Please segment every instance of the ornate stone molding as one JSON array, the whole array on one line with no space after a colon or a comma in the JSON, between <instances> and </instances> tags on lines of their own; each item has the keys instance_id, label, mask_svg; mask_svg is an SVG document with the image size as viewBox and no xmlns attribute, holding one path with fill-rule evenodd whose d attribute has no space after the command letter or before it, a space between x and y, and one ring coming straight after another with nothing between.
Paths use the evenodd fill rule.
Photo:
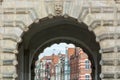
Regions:
<instances>
[{"instance_id":1,"label":"ornate stone molding","mask_svg":"<svg viewBox=\"0 0 120 80\"><path fill-rule=\"evenodd\" d=\"M102 65L106 66L104 65L109 66L114 65L114 61L112 60L101 60L100 63L100 65L104 66Z\"/></svg>"},{"instance_id":2,"label":"ornate stone molding","mask_svg":"<svg viewBox=\"0 0 120 80\"><path fill-rule=\"evenodd\" d=\"M103 79L111 79L109 78L114 79L114 72L113 74L111 73L103 73L104 76Z\"/></svg>"},{"instance_id":3,"label":"ornate stone molding","mask_svg":"<svg viewBox=\"0 0 120 80\"><path fill-rule=\"evenodd\" d=\"M5 41L6 39L14 41L14 42L18 42L18 43L22 41L21 37L18 36L14 34L5 34L4 33L3 38Z\"/></svg>"},{"instance_id":4,"label":"ornate stone molding","mask_svg":"<svg viewBox=\"0 0 120 80\"><path fill-rule=\"evenodd\" d=\"M2 53L1 51L0 56L0 60L16 60L17 59L16 54L6 53Z\"/></svg>"},{"instance_id":5,"label":"ornate stone molding","mask_svg":"<svg viewBox=\"0 0 120 80\"><path fill-rule=\"evenodd\" d=\"M100 76L102 79L108 79L106 80L111 79L120 79L120 77L119 73L101 73Z\"/></svg>"},{"instance_id":6,"label":"ornate stone molding","mask_svg":"<svg viewBox=\"0 0 120 80\"><path fill-rule=\"evenodd\" d=\"M120 33L118 33L114 34L116 33L111 33L107 34L109 33L105 33L103 34L102 34L98 36L97 37L97 41L100 41L108 39L115 39L113 38L117 35L117 39L120 39Z\"/></svg>"},{"instance_id":7,"label":"ornate stone molding","mask_svg":"<svg viewBox=\"0 0 120 80\"><path fill-rule=\"evenodd\" d=\"M10 54L14 53L17 54L18 52L18 50L9 48L2 48L2 52L5 53L12 53Z\"/></svg>"},{"instance_id":8,"label":"ornate stone molding","mask_svg":"<svg viewBox=\"0 0 120 80\"><path fill-rule=\"evenodd\" d=\"M13 65L14 65L14 66L18 64L17 60L1 60L0 65L4 66L7 65L5 66Z\"/></svg>"},{"instance_id":9,"label":"ornate stone molding","mask_svg":"<svg viewBox=\"0 0 120 80\"><path fill-rule=\"evenodd\" d=\"M24 31L28 31L29 30L27 25L22 21L4 21L4 27L19 27L20 29ZM16 23L16 25L13 24Z\"/></svg>"},{"instance_id":10,"label":"ornate stone molding","mask_svg":"<svg viewBox=\"0 0 120 80\"><path fill-rule=\"evenodd\" d=\"M108 48L100 49L100 52L105 53L116 52L115 48L116 49L117 48L117 52L120 52L120 46L115 46L117 47L112 47Z\"/></svg>"},{"instance_id":11,"label":"ornate stone molding","mask_svg":"<svg viewBox=\"0 0 120 80\"><path fill-rule=\"evenodd\" d=\"M2 78L5 79L9 79L7 78L12 79L15 80L13 79L17 78L18 75L15 73L1 73L0 75L0 79Z\"/></svg>"},{"instance_id":12,"label":"ornate stone molding","mask_svg":"<svg viewBox=\"0 0 120 80\"><path fill-rule=\"evenodd\" d=\"M78 17L78 20L83 21L85 17L89 14L89 10L88 7L83 7Z\"/></svg>"},{"instance_id":13,"label":"ornate stone molding","mask_svg":"<svg viewBox=\"0 0 120 80\"><path fill-rule=\"evenodd\" d=\"M95 7L94 5L85 7L84 5L80 6L82 7L82 10L80 12L76 13L74 11L74 9L70 9L74 12L72 13L71 13L68 11L67 15L62 14L64 13L63 8L64 8L63 6L63 2L60 2L58 1L54 3L54 11L50 14L54 13L53 14L48 16L49 17L49 18L53 18L53 15L54 15L57 16L64 16L64 18L67 18L69 14L70 15L74 15L74 14L80 15L76 17L78 17L78 21L80 22L84 22L85 18L88 17L88 22L92 22L90 24L89 30L91 31L95 31L93 30L95 29L101 25L105 27L106 26L115 26L113 25L115 21L115 20L102 20L94 19L94 14L98 13L99 14L109 13L113 14L114 12L114 7ZM15 9L13 5L13 8L9 9L3 8L4 14L4 15L9 14L14 14L18 15L22 14L27 14L29 15L31 20L34 22L38 22L39 20L40 19L44 17L43 15L44 15L44 14L46 10L42 11L44 12L40 12L41 10L40 8L40 11L36 11L39 9L37 7L33 8L34 7L33 4L31 8L17 8ZM31 24L27 25L26 26L26 22L22 21L14 21L16 22L12 21L4 21L4 26L2 27L18 27L23 31L27 31L29 30L28 26ZM115 38L115 34L114 33L110 34L109 35L105 33L106 34L104 34L97 36L96 41L100 42L101 41L107 39L113 39ZM15 71L14 73L6 74L7 73L3 74L1 72L0 76L0 80L2 80L2 78L8 79L6 78L10 77L12 79L10 80L15 80L14 78L18 77L17 76ZM3 35L1 39L5 40L6 39L10 39L18 43L18 42L22 41L21 40L20 36L12 35L12 37L11 37L7 35L7 36L5 35L4 37ZM112 73L111 74L107 73L102 73L101 76L102 79L107 79L107 80L111 78L113 79L117 79L116 74ZM10 53L8 54L14 53L18 53L18 50L16 49L7 48L3 48L2 50L3 54ZM114 48L115 47L109 47L111 48L102 49L101 48L100 53L103 53L116 52ZM115 62L111 61L102 60L101 63L101 65L105 66L108 65L113 65L113 63ZM2 64L4 65L8 65L15 64L16 66L16 62L14 62L10 60L11 61L3 61ZM116 22L118 27L119 25L120 27L120 20L116 20ZM118 45L117 50L117 52L120 52L120 48ZM120 9L117 8L117 13L120 13ZM117 39L119 39L120 37L118 32L117 36L118 35ZM118 2L118 0L114 0L116 1L117 4ZM27 3L27 1L25 5L24 3L24 7ZM44 9L46 8L42 6ZM120 64L119 60L118 63L119 64ZM76 5L72 6L75 7L75 6ZM39 15L38 17L38 14L41 14ZM16 23L16 25L13 24ZM77 9L78 10L79 6ZM20 16L23 17L22 15ZM4 0L0 0L2 1ZM12 0L14 1L16 0ZM21 0L17 0L19 1ZM1 13L0 15L2 15ZM70 16L72 17L74 16ZM93 17L91 17L92 15ZM29 4L29 1L28 2ZM47 16L45 15L46 16L47 18Z\"/></svg>"},{"instance_id":14,"label":"ornate stone molding","mask_svg":"<svg viewBox=\"0 0 120 80\"><path fill-rule=\"evenodd\" d=\"M114 13L114 9L115 11L114 7L94 7L96 6L90 7L91 6L85 7L83 5L81 12L82 13L80 13L78 18L82 20L84 20L84 19L86 16L87 15L90 13L90 14L99 13ZM117 8L117 12L119 12L118 8L116 7ZM90 10L89 11L89 9L90 9Z\"/></svg>"},{"instance_id":15,"label":"ornate stone molding","mask_svg":"<svg viewBox=\"0 0 120 80\"><path fill-rule=\"evenodd\" d=\"M106 27L113 26L114 27L114 22L116 22L118 24L116 25L115 26L120 26L120 23L119 22L120 20L116 20L117 21L113 20L96 20L92 22L90 26L92 29L93 30L97 28L98 27L102 27L100 26Z\"/></svg>"},{"instance_id":16,"label":"ornate stone molding","mask_svg":"<svg viewBox=\"0 0 120 80\"><path fill-rule=\"evenodd\" d=\"M28 9L24 8L15 8L17 9L11 8L3 8L4 10L3 14L6 15L6 14L10 14L21 15L22 17L22 14L28 14L31 18L33 21L37 19L38 18L39 18L35 9L33 8L26 8Z\"/></svg>"}]
</instances>

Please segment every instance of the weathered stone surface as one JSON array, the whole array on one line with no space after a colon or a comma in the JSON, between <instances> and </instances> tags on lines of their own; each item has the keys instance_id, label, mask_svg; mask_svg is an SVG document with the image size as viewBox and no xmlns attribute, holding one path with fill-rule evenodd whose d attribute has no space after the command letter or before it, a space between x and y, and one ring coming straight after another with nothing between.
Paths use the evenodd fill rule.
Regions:
<instances>
[{"instance_id":1,"label":"weathered stone surface","mask_svg":"<svg viewBox=\"0 0 120 80\"><path fill-rule=\"evenodd\" d=\"M98 27L94 29L94 31L97 37L98 36L105 34L109 34L108 35L111 33L120 33L120 26L98 26Z\"/></svg>"},{"instance_id":2,"label":"weathered stone surface","mask_svg":"<svg viewBox=\"0 0 120 80\"><path fill-rule=\"evenodd\" d=\"M120 55L119 50L117 51L114 50L114 47L119 46L120 46L120 40L116 38L117 39L114 39L116 34L119 36L120 30L120 22L119 24L120 18L120 4L119 0L93 0L89 1L85 0L73 0L69 1L65 0L61 1L57 0L57 3L53 0L47 1L49 0L3 0L2 5L0 3L0 60L1 64L3 64L3 60L16 60L16 56L12 53L18 53L17 48L17 43L21 42L22 41L20 36L22 35L23 31L28 31L29 29L29 25L45 17L49 16L49 18L53 18L52 17L57 15L57 17L59 12L61 14L58 16L63 16L66 18L65 14L71 17L77 18L79 22L83 22L87 25L89 26L89 30L93 31L95 34L97 38L95 39L99 42L101 49L100 51L102 55L103 64L102 68L103 76L102 80L119 80L117 76L116 78L116 72L114 71L119 71L120 67L113 64L116 64L116 60L115 62L116 59L119 65L120 63ZM16 68L17 67L9 65L11 66L0 66L0 73L12 73L16 74ZM15 80L14 77L11 79L3 79L1 76L3 75L0 75L0 80ZM109 66L105 65L107 64L110 62L109 61L113 61ZM60 5L58 7L54 5L56 3L56 5ZM110 78L111 74L113 76ZM104 49L103 51L101 50ZM109 62L104 62L107 61Z\"/></svg>"},{"instance_id":3,"label":"weathered stone surface","mask_svg":"<svg viewBox=\"0 0 120 80\"><path fill-rule=\"evenodd\" d=\"M0 66L0 73L16 73L16 67L14 66Z\"/></svg>"},{"instance_id":4,"label":"weathered stone surface","mask_svg":"<svg viewBox=\"0 0 120 80\"><path fill-rule=\"evenodd\" d=\"M100 42L100 46L104 49L105 48L115 47L120 45L120 39L117 40L113 39L107 39L105 40Z\"/></svg>"},{"instance_id":5,"label":"weathered stone surface","mask_svg":"<svg viewBox=\"0 0 120 80\"><path fill-rule=\"evenodd\" d=\"M5 66L14 65L14 66L18 64L17 60L1 60L0 65Z\"/></svg>"},{"instance_id":6,"label":"weathered stone surface","mask_svg":"<svg viewBox=\"0 0 120 80\"><path fill-rule=\"evenodd\" d=\"M102 66L102 73L113 73L114 74L116 70L120 68L120 67L117 67L113 65L114 66ZM119 70L118 72L120 72Z\"/></svg>"},{"instance_id":7,"label":"weathered stone surface","mask_svg":"<svg viewBox=\"0 0 120 80\"><path fill-rule=\"evenodd\" d=\"M15 54L7 53L0 53L0 60L13 60L17 59L16 55Z\"/></svg>"},{"instance_id":8,"label":"weathered stone surface","mask_svg":"<svg viewBox=\"0 0 120 80\"><path fill-rule=\"evenodd\" d=\"M9 39L7 40L8 39L4 40L0 40L0 46L5 49L5 48L8 49L8 48L11 49L16 49L17 45L17 42L13 41Z\"/></svg>"}]
</instances>

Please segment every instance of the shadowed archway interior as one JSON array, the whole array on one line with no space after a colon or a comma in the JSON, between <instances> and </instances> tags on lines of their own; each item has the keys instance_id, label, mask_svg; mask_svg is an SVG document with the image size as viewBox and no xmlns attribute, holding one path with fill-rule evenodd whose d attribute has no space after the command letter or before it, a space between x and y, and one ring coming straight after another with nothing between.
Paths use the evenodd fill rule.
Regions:
<instances>
[{"instance_id":1,"label":"shadowed archway interior","mask_svg":"<svg viewBox=\"0 0 120 80\"><path fill-rule=\"evenodd\" d=\"M86 25L82 22L80 23L75 19L71 17L65 18L61 16L57 16L50 19L47 17L43 19L39 20L39 22L38 23L34 23L30 25L30 27L29 31L25 32L22 37L23 41L19 44L19 50L18 59L19 65L17 66L18 68L18 76L19 74L18 80L20 80L22 76L22 80L34 80L34 74L35 62L38 58L39 53L42 53L45 48L55 43L59 43L63 42L76 44L74 45L80 47L87 53L87 54L92 64L92 76L93 80L100 80L100 79L99 75L101 71L101 67L99 64L99 62L101 58L101 56L98 51L99 51L100 45L99 47L99 43L96 42L96 38L93 32L92 32L88 30L88 26Z\"/></svg>"}]
</instances>

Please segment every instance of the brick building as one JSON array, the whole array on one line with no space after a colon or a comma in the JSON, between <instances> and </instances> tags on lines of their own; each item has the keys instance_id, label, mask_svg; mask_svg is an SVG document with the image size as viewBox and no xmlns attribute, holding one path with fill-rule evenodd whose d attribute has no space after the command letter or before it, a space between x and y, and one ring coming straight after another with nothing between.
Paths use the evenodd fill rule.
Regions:
<instances>
[{"instance_id":1,"label":"brick building","mask_svg":"<svg viewBox=\"0 0 120 80\"><path fill-rule=\"evenodd\" d=\"M91 64L86 53L84 52L83 51L81 48L77 47L76 49L75 47L75 54L71 55L70 60L70 80L91 80L91 72L92 72L91 68Z\"/></svg>"},{"instance_id":2,"label":"brick building","mask_svg":"<svg viewBox=\"0 0 120 80\"><path fill-rule=\"evenodd\" d=\"M44 61L46 63L42 66L45 66L44 71L45 71L44 75L45 75L45 79L43 80L55 80L55 66L58 62L59 58L58 55L53 54L50 56L45 56L40 59L40 63ZM39 79L42 79L40 78L44 76L41 76L40 76ZM39 74L41 73L40 71Z\"/></svg>"},{"instance_id":3,"label":"brick building","mask_svg":"<svg viewBox=\"0 0 120 80\"><path fill-rule=\"evenodd\" d=\"M70 60L70 56L74 54L75 52L75 48L68 48L68 57Z\"/></svg>"},{"instance_id":4,"label":"brick building","mask_svg":"<svg viewBox=\"0 0 120 80\"><path fill-rule=\"evenodd\" d=\"M75 48L70 48L66 49L66 54L62 54L60 53L57 55L53 54L50 56L45 56L39 61L41 61L40 63L41 65L41 62L44 62L44 68L45 66L44 70L42 70L43 68L41 69L40 67L40 70L44 71L44 76L42 76L43 74L41 76L41 71L38 71L37 74L38 75L40 74L40 76L38 76L40 78L35 77L38 78L35 80L39 80L39 79L41 80L42 77L45 77L44 80L91 80L91 64L86 53L84 52L83 51L81 48L77 47ZM39 69L39 66L38 67Z\"/></svg>"}]
</instances>

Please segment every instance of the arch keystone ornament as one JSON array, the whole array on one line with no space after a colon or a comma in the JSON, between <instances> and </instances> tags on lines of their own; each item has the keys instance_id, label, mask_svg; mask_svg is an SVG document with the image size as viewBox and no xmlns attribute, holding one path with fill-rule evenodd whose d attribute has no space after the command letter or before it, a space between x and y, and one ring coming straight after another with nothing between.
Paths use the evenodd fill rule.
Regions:
<instances>
[{"instance_id":1,"label":"arch keystone ornament","mask_svg":"<svg viewBox=\"0 0 120 80\"><path fill-rule=\"evenodd\" d=\"M59 0L55 2L54 7L55 16L62 16L63 12L63 0Z\"/></svg>"},{"instance_id":2,"label":"arch keystone ornament","mask_svg":"<svg viewBox=\"0 0 120 80\"><path fill-rule=\"evenodd\" d=\"M5 58L0 59L0 80L7 80L9 76L11 78L8 80L34 80L34 69L35 65L34 64L37 59L39 53L40 53L47 47L54 43L66 42L67 43L72 43L82 48L87 53L90 60L91 60L93 73L92 74L92 79L95 80L110 80L108 79L116 80L116 76L115 78L116 72L112 70L107 70L109 69L113 69L113 67L115 67L119 70L119 66L116 63L116 58L118 63L119 63L119 61L116 56L115 58L116 52L118 56L120 53L119 47L117 47L118 49L114 49L114 46L120 46L118 43L120 38L118 37L120 33L119 29L120 29L119 23L120 19L119 14L120 16L120 7L119 0L91 0L88 2L85 0L25 0L9 0L11 1L6 0L2 0L1 6L0 10L2 11L0 15L2 17L0 21L0 55L4 56ZM13 33L10 35L12 36L16 35L16 37L9 37L3 38L6 33L11 32L10 30L8 31L8 27L11 28L18 28L20 29L15 29ZM5 70L5 67L9 73L9 74L1 72L1 71ZM9 55L13 55L12 54L18 58L14 59ZM101 72L105 76L101 77L99 77ZM101 66L100 64L100 60L104 62ZM116 40L114 39L119 40L115 43L112 42ZM13 74L17 75L19 76L13 76L15 75ZM13 44L12 42L11 40L13 40ZM5 46L5 48L2 47ZM18 4L21 3L20 5ZM19 54L14 54L17 53ZM18 61L18 66L17 64Z\"/></svg>"}]
</instances>

